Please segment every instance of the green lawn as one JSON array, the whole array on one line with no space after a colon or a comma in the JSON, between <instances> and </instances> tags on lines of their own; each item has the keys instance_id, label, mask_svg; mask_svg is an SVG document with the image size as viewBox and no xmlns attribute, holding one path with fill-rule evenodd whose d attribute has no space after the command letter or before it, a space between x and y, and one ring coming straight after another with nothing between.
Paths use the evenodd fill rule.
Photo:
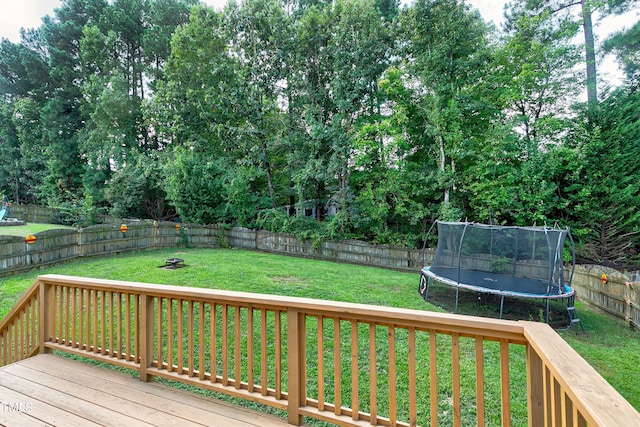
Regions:
<instances>
[{"instance_id":1,"label":"green lawn","mask_svg":"<svg viewBox=\"0 0 640 427\"><path fill-rule=\"evenodd\" d=\"M72 229L73 227L66 226L62 225L39 223L27 223L29 224L18 226L4 226L0 227L0 236L4 235L25 237L28 235L33 234L47 230L54 229Z\"/></svg>"},{"instance_id":2,"label":"green lawn","mask_svg":"<svg viewBox=\"0 0 640 427\"><path fill-rule=\"evenodd\" d=\"M79 276L221 289L296 296L435 311L445 311L438 307L424 302L417 294L418 273L403 273L377 268L296 258L235 249L165 249L77 261L67 264L0 279L0 317L5 315L39 274L55 273ZM585 334L577 335L571 331L559 331L561 335L619 391L636 409L640 409L640 335L630 330L623 323L611 319L605 315L578 304L579 313L586 330ZM187 268L172 270L157 268L164 265L164 260L173 257L184 258ZM473 314L474 307L468 304L463 307L463 314ZM524 384L514 384L514 394L520 394L519 388ZM524 356L516 352L513 356L517 359Z\"/></svg>"}]
</instances>

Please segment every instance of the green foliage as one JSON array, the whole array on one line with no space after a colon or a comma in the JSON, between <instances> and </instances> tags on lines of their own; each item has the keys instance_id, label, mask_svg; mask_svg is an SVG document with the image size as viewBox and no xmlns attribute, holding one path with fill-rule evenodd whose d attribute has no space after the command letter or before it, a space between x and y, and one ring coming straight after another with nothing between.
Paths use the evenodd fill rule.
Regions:
<instances>
[{"instance_id":1,"label":"green foliage","mask_svg":"<svg viewBox=\"0 0 640 427\"><path fill-rule=\"evenodd\" d=\"M461 179L460 166L464 164L472 145L485 134L489 123L486 119L489 112L481 103L468 101L479 98L478 92L486 72L487 29L477 14L471 13L465 5L452 0L432 1L419 1L402 16L400 20L406 40L408 62L405 70L409 73L403 80L414 79L412 102L416 105L408 112L417 117L411 120L417 122L412 141L419 153L429 154L438 171L433 175L435 183L441 194L439 200L445 210L450 204L459 209L464 207L457 190ZM415 159L422 164L425 158Z\"/></svg>"},{"instance_id":2,"label":"green foliage","mask_svg":"<svg viewBox=\"0 0 640 427\"><path fill-rule=\"evenodd\" d=\"M235 147L234 130L242 120L240 104L237 100L241 86L236 70L241 69L237 59L227 54L227 49L223 17L209 8L198 7L193 10L188 24L177 28L171 43L171 54L164 69L164 79L158 83L158 91L149 108L148 115L163 146L180 145L192 147L201 152L206 152L213 157L219 157L228 148L231 152Z\"/></svg>"},{"instance_id":3,"label":"green foliage","mask_svg":"<svg viewBox=\"0 0 640 427\"><path fill-rule=\"evenodd\" d=\"M188 229L185 227L181 227L179 230L180 238L177 244L178 247L190 248L190 237L189 239Z\"/></svg>"},{"instance_id":4,"label":"green foliage","mask_svg":"<svg viewBox=\"0 0 640 427\"><path fill-rule=\"evenodd\" d=\"M171 217L175 212L167 203L167 195L161 187L162 179L164 175L162 167L158 161L151 161L146 155L140 154L134 159L117 170L106 183L105 195L111 206L109 213L116 218L136 218L160 220L165 220Z\"/></svg>"},{"instance_id":5,"label":"green foliage","mask_svg":"<svg viewBox=\"0 0 640 427\"><path fill-rule=\"evenodd\" d=\"M225 207L223 195L227 180L228 166L224 160L209 160L200 153L178 147L174 151L171 159L165 163L164 170L165 180L163 186L168 198L175 207L183 222L191 222L207 224L222 222L227 219L225 213Z\"/></svg>"},{"instance_id":6,"label":"green foliage","mask_svg":"<svg viewBox=\"0 0 640 427\"><path fill-rule=\"evenodd\" d=\"M512 2L503 31L494 33L466 3L453 0L420 0L400 10L396 0L363 0L313 1L253 0L230 3L219 12L191 0L66 0L38 29L24 32L21 43L0 42L0 136L0 190L17 203L37 203L69 207L63 222L91 221L91 214L108 211L117 216L163 219L178 213L184 220L286 230L319 243L324 238L350 237L386 244L417 246L434 218L522 225L562 222L571 226L583 258L632 262L640 249L637 237L637 189L632 177L637 176L634 121L640 108L633 95L638 83L636 26L604 44L626 67L628 92L604 92L601 108L582 109L577 97L583 86L580 49L574 40L581 23L551 0ZM585 12L617 13L638 3L613 0L604 2L581 2ZM315 211L314 219L292 215L296 207ZM73 214L74 206L84 206L82 215Z\"/></svg>"},{"instance_id":7,"label":"green foliage","mask_svg":"<svg viewBox=\"0 0 640 427\"><path fill-rule=\"evenodd\" d=\"M581 61L579 49L571 44L576 34L577 26L568 20L558 23L554 16L547 12L532 16L521 4L520 8L514 8L506 25L508 31L504 43L496 52L496 78L500 88L501 101L511 117L511 127L516 129L525 141L525 148L536 148L534 144L552 145L567 128L566 122L561 119L569 114L569 104L557 102L561 96L577 97L581 88L579 76L575 66Z\"/></svg>"},{"instance_id":8,"label":"green foliage","mask_svg":"<svg viewBox=\"0 0 640 427\"><path fill-rule=\"evenodd\" d=\"M491 260L490 265L490 271L494 273L503 274L507 274L510 272L513 265L513 260L508 258L497 258Z\"/></svg>"},{"instance_id":9,"label":"green foliage","mask_svg":"<svg viewBox=\"0 0 640 427\"><path fill-rule=\"evenodd\" d=\"M603 48L604 52L615 54L625 73L629 86L640 87L640 20L632 27L624 31L617 32L607 39L603 44Z\"/></svg>"},{"instance_id":10,"label":"green foliage","mask_svg":"<svg viewBox=\"0 0 640 427\"><path fill-rule=\"evenodd\" d=\"M279 232L292 234L302 241L307 240L313 241L316 247L329 236L327 223L318 221L314 218L302 215L297 215L291 216L286 212L280 209L266 209L259 212L256 224L259 228L275 232Z\"/></svg>"},{"instance_id":11,"label":"green foliage","mask_svg":"<svg viewBox=\"0 0 640 427\"><path fill-rule=\"evenodd\" d=\"M57 207L57 211L52 215L51 222L54 224L77 227L85 227L96 224L96 215L97 213L92 205L92 200L89 198L84 200L80 199L76 202L67 202L63 203Z\"/></svg>"},{"instance_id":12,"label":"green foliage","mask_svg":"<svg viewBox=\"0 0 640 427\"><path fill-rule=\"evenodd\" d=\"M573 174L569 176L566 190L568 198L571 202L565 214L569 218L578 236L581 257L598 262L624 266L637 259L637 249L640 242L639 230L640 215L636 208L640 202L640 187L635 178L640 171L637 159L639 154L636 142L640 136L640 125L632 115L640 109L640 95L636 92L620 89L612 94L602 105L600 114L594 126L584 126L581 133L576 135L576 155L573 166Z\"/></svg>"}]
</instances>

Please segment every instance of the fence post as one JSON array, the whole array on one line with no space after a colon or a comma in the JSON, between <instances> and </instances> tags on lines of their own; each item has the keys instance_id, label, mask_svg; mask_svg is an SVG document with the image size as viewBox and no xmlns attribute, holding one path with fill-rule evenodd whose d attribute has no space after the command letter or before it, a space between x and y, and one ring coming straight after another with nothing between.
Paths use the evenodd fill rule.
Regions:
<instances>
[{"instance_id":1,"label":"fence post","mask_svg":"<svg viewBox=\"0 0 640 427\"><path fill-rule=\"evenodd\" d=\"M298 308L289 308L287 312L287 350L288 382L287 386L288 392L287 418L289 423L293 425L298 425L302 424L303 418L299 411L300 406L305 403L306 399L305 383L306 382L304 366L305 362L305 328L304 315L299 313Z\"/></svg>"},{"instance_id":2,"label":"fence post","mask_svg":"<svg viewBox=\"0 0 640 427\"><path fill-rule=\"evenodd\" d=\"M49 341L55 334L55 310L56 306L55 301L55 290L53 286L41 281L39 283L39 305L38 309L39 325L39 354L51 353L51 349L45 347L45 342Z\"/></svg>"},{"instance_id":3,"label":"fence post","mask_svg":"<svg viewBox=\"0 0 640 427\"><path fill-rule=\"evenodd\" d=\"M633 327L632 319L631 304L631 283L629 277L625 282L625 286L623 290L624 308L624 317L625 321L629 327Z\"/></svg>"},{"instance_id":4,"label":"fence post","mask_svg":"<svg viewBox=\"0 0 640 427\"><path fill-rule=\"evenodd\" d=\"M137 332L140 345L140 380L146 382L153 381L153 376L147 373L147 370L151 365L153 357L154 305L154 298L146 293L139 294L140 317L136 323L139 329Z\"/></svg>"}]
</instances>

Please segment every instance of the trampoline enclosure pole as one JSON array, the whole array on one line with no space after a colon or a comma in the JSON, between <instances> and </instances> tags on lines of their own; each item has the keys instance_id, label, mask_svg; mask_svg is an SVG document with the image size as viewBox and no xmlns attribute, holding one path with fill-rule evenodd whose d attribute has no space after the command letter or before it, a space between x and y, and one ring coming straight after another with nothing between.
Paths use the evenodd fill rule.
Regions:
<instances>
[{"instance_id":1,"label":"trampoline enclosure pole","mask_svg":"<svg viewBox=\"0 0 640 427\"><path fill-rule=\"evenodd\" d=\"M459 296L460 274L461 260L461 256L462 248L464 240L468 225L466 222L463 231L461 235L460 242L458 249L457 260L457 279L456 292L455 313L457 313L458 308Z\"/></svg>"},{"instance_id":2,"label":"trampoline enclosure pole","mask_svg":"<svg viewBox=\"0 0 640 427\"><path fill-rule=\"evenodd\" d=\"M461 256L462 248L464 241L464 240L468 225L466 222L463 231L461 235L457 256L457 279L456 281L458 286L460 283L460 276Z\"/></svg>"},{"instance_id":3,"label":"trampoline enclosure pole","mask_svg":"<svg viewBox=\"0 0 640 427\"><path fill-rule=\"evenodd\" d=\"M518 229L514 229L515 237L515 247L513 260L512 277L515 277L516 273L517 266L518 250L518 245L519 241L518 238L519 234Z\"/></svg>"}]
</instances>

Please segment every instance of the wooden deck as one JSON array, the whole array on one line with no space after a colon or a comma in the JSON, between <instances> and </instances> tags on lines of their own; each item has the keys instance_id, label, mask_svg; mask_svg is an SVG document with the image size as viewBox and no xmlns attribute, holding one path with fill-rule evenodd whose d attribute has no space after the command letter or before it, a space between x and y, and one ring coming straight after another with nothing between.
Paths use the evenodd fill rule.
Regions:
<instances>
[{"instance_id":1,"label":"wooden deck","mask_svg":"<svg viewBox=\"0 0 640 427\"><path fill-rule=\"evenodd\" d=\"M111 370L49 354L42 354L0 368L0 425L7 426L153 426L274 426L288 426L287 422L276 417L182 391L152 382L146 383L132 377Z\"/></svg>"}]
</instances>

